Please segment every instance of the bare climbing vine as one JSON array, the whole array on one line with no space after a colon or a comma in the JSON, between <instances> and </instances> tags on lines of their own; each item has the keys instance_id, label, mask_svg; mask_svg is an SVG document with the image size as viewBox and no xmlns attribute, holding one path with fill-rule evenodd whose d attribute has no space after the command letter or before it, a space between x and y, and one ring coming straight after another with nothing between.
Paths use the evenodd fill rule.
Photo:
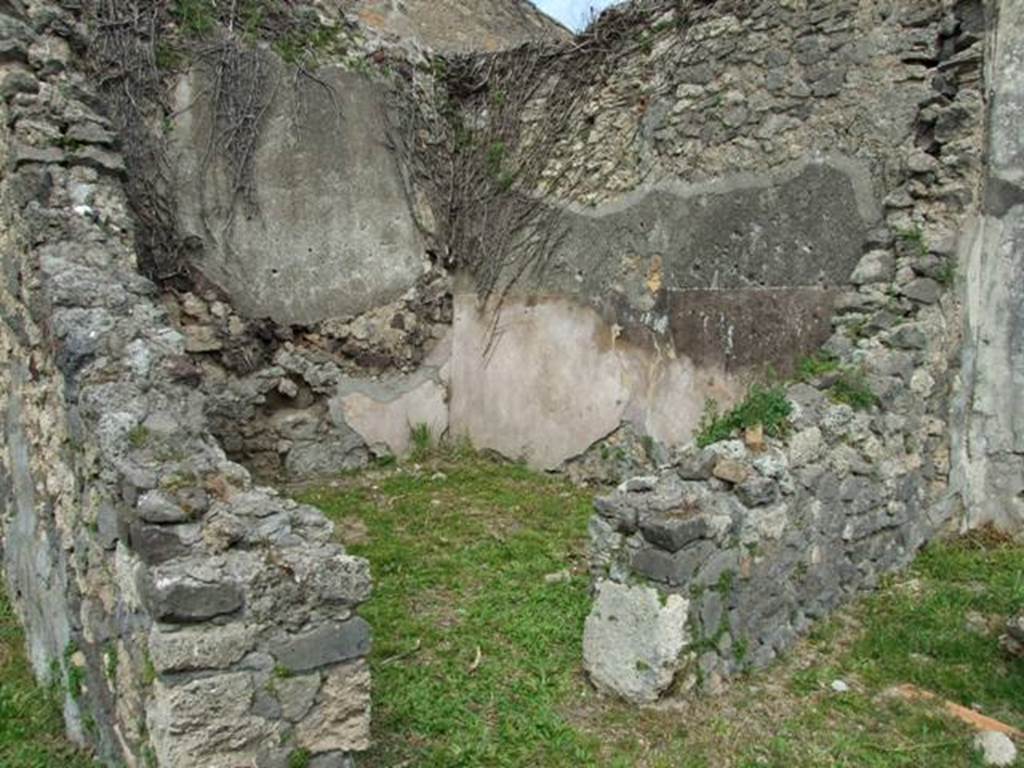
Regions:
<instances>
[{"instance_id":1,"label":"bare climbing vine","mask_svg":"<svg viewBox=\"0 0 1024 768\"><path fill-rule=\"evenodd\" d=\"M198 168L201 195L205 195L213 160L222 160L227 171L230 198L229 227L239 206L249 214L255 213L254 158L264 120L279 83L260 44L269 44L286 63L294 65L295 74L331 91L312 71L318 56L341 45L341 27L325 26L311 11L304 11L283 0L88 0L84 15L93 32L90 60L120 136L128 174L128 193L136 220L141 272L160 282L190 286L197 278L190 266L203 245L197 237L183 237L179 231L175 187L178 181L168 159L166 134L174 116L167 92L174 76L192 66L200 72L204 90L195 97L209 100L209 131Z\"/></svg>"},{"instance_id":2,"label":"bare climbing vine","mask_svg":"<svg viewBox=\"0 0 1024 768\"><path fill-rule=\"evenodd\" d=\"M607 13L570 44L530 43L512 50L488 54L457 55L439 59L435 69L445 85L439 110L447 118L449 158L445 189L435 192L445 216L447 248L446 266L472 274L479 297L498 306L526 275L542 275L566 234L557 200L571 199L579 180L551 162L560 147L576 139L574 132L589 101L631 50L621 42L633 35L649 13L648 2Z\"/></svg>"},{"instance_id":3,"label":"bare climbing vine","mask_svg":"<svg viewBox=\"0 0 1024 768\"><path fill-rule=\"evenodd\" d=\"M168 21L166 3L155 0L93 0L86 10L88 20L94 28L90 60L98 81L98 87L105 100L121 139L122 151L128 171L127 186L128 197L138 224L136 232L141 272L159 281L188 280L188 247L178 234L173 177L162 142L155 137L168 113L161 69L158 60L158 45Z\"/></svg>"},{"instance_id":4,"label":"bare climbing vine","mask_svg":"<svg viewBox=\"0 0 1024 768\"><path fill-rule=\"evenodd\" d=\"M446 235L446 266L472 274L479 297L498 308L512 289L527 275L543 275L566 235L559 201L572 200L585 179L578 169L554 160L573 153L572 143L584 140L591 124L586 111L614 73L663 36L684 34L695 16L710 9L741 14L749 12L742 0L638 0L606 11L570 43L535 42L507 51L436 58L435 73L444 85L437 110L448 119L446 187L434 191L438 209L444 212ZM420 144L417 153L428 153L431 147ZM667 21L651 24L661 16ZM435 168L446 164L434 161Z\"/></svg>"},{"instance_id":5,"label":"bare climbing vine","mask_svg":"<svg viewBox=\"0 0 1024 768\"><path fill-rule=\"evenodd\" d=\"M411 165L417 166L439 220L439 259L447 269L470 273L482 300L500 302L527 275L544 273L566 233L557 199L570 199L582 176L551 161L575 141L586 107L624 60L651 43L651 13L675 10L678 29L694 8L738 0L691 0L684 10L682 0L640 0L606 12L569 44L530 43L506 52L432 57L431 79L436 83L433 113L427 116L413 91L400 106L395 142ZM88 0L87 19L94 29L94 67L120 133L129 174L129 193L137 218L142 271L158 280L189 282L200 238L182 238L177 227L174 169L168 161L164 134L173 116L166 91L172 75L188 67L196 67L211 110L199 172L205 184L215 158L226 170L231 207L226 226L230 228L237 207L249 214L257 213L253 175L254 157L266 114L281 83L262 46L270 45L293 68L294 76L334 92L313 73L318 53L340 49L340 27L324 26L314 15L285 0Z\"/></svg>"}]
</instances>

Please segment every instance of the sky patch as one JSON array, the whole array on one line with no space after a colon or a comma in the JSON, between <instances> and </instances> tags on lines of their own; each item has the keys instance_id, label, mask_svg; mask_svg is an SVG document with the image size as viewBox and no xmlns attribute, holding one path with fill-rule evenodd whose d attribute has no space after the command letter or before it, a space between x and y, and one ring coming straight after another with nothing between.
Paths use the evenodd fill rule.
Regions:
<instances>
[{"instance_id":1,"label":"sky patch","mask_svg":"<svg viewBox=\"0 0 1024 768\"><path fill-rule=\"evenodd\" d=\"M574 31L581 31L590 20L591 16L622 0L532 0L536 6Z\"/></svg>"}]
</instances>

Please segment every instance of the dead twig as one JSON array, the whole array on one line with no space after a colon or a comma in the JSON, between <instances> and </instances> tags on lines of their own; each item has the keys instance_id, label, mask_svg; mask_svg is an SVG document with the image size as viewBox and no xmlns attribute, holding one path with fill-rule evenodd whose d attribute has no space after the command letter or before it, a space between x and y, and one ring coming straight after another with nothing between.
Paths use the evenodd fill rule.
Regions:
<instances>
[{"instance_id":1,"label":"dead twig","mask_svg":"<svg viewBox=\"0 0 1024 768\"><path fill-rule=\"evenodd\" d=\"M380 666L386 666L410 657L416 654L422 648L422 640L417 637L414 647L409 650L392 656L385 659L380 662Z\"/></svg>"}]
</instances>

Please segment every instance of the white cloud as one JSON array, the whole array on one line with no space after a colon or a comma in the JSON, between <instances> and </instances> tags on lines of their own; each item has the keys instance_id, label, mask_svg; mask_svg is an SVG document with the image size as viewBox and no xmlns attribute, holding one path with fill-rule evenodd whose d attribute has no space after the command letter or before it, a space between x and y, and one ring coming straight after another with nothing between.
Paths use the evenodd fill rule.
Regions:
<instances>
[{"instance_id":1,"label":"white cloud","mask_svg":"<svg viewBox=\"0 0 1024 768\"><path fill-rule=\"evenodd\" d=\"M596 13L622 0L533 0L534 4L547 14L557 19L570 28L576 30L582 29L590 19L592 13Z\"/></svg>"}]
</instances>

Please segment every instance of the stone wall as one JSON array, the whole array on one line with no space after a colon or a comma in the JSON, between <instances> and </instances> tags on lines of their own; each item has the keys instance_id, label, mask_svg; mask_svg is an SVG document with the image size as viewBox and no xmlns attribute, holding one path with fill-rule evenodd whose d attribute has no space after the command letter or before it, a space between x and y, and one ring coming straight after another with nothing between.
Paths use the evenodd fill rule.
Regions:
<instances>
[{"instance_id":1,"label":"stone wall","mask_svg":"<svg viewBox=\"0 0 1024 768\"><path fill-rule=\"evenodd\" d=\"M223 193L205 209L189 184L180 193L185 229L206 243L197 267L214 286L166 301L189 342L214 429L231 455L265 476L310 477L362 465L374 454L404 452L416 424L545 469L572 468L577 474L618 480L693 438L708 399L732 405L768 367L787 375L833 333L832 312L864 252L891 250L897 234L919 234L928 256L898 279L928 293L936 278L948 281L962 211L973 201L979 172L980 41L984 26L977 3L917 4L845 0L839 3L642 3L609 12L596 29L597 47L519 49L481 59L491 67L514 67L539 49L546 58L543 85L524 77L522 87L537 95L515 119L522 122L522 145L506 148L511 166L538 141L546 142L541 178L518 180L509 194L529 195L544 178L557 245L510 290L481 301L476 281L452 272L445 223L452 169L409 148L444 144L453 106L474 142L486 142L488 120L505 121L485 80L467 98L441 76L447 65L416 46L367 41L368 74L325 68L316 76L343 91L342 130L334 131L330 95L314 82L275 96L255 158L256 215L233 218ZM187 170L203 152L204 108L179 113L174 143ZM898 320L873 296L839 308L851 328ZM556 135L537 137L560 88L579 91L577 106ZM278 82L306 82L278 62ZM601 36L620 14L629 21L616 35ZM187 106L192 88L181 86L178 101Z\"/></svg>"},{"instance_id":2,"label":"stone wall","mask_svg":"<svg viewBox=\"0 0 1024 768\"><path fill-rule=\"evenodd\" d=\"M285 766L298 750L320 767L350 765L352 754L368 747L369 730L368 625L353 612L370 594L369 566L333 541L331 525L317 512L253 484L248 471L228 460L208 428L204 395L197 388L186 336L173 327L155 285L138 275L133 230L122 185L125 172L114 131L81 68L89 33L77 16L48 2L7 3L0 10L0 206L3 279L0 283L0 429L0 518L4 578L26 630L29 654L38 679L60 687L69 733L110 764L177 766Z\"/></svg>"},{"instance_id":3,"label":"stone wall","mask_svg":"<svg viewBox=\"0 0 1024 768\"><path fill-rule=\"evenodd\" d=\"M521 157L542 144L547 157L539 184L559 213L550 219L563 233L537 269L522 277L500 302L484 305L456 283L450 429L480 445L551 468L591 457L594 443L627 430L670 449L687 443L696 433L706 399L731 406L768 367L785 376L832 335L835 306L853 344L903 323L912 295L936 301L955 270L953 250L980 180L981 51L984 26L979 3L801 2L636 3L606 12L598 54L588 50L549 59L550 78L524 112ZM584 94L557 136L545 134L547 109L565 109L558 88L576 88ZM864 253L879 261L884 285L846 294ZM495 96L482 89L466 104L469 126L487 124ZM923 253L914 259L904 240L914 240ZM866 264L857 283L875 283ZM522 53L504 54L512 72ZM954 334L935 341L937 348L955 344Z\"/></svg>"},{"instance_id":4,"label":"stone wall","mask_svg":"<svg viewBox=\"0 0 1024 768\"><path fill-rule=\"evenodd\" d=\"M384 0L345 0L362 21L371 28L407 39L413 39L439 52L497 50L513 47L528 41L542 39L565 41L571 38L571 33L556 21L540 11L528 0Z\"/></svg>"},{"instance_id":5,"label":"stone wall","mask_svg":"<svg viewBox=\"0 0 1024 768\"><path fill-rule=\"evenodd\" d=\"M987 165L984 201L960 255L966 276L964 304L965 326L960 390L954 419L954 482L962 489L968 527L991 522L1009 531L1024 528L1024 279L1024 141L1020 128L1024 110L1024 4L1018 2L992 2L991 7L989 78L990 90Z\"/></svg>"},{"instance_id":6,"label":"stone wall","mask_svg":"<svg viewBox=\"0 0 1024 768\"><path fill-rule=\"evenodd\" d=\"M972 292L978 278L962 255L970 250L973 211L979 202L984 122L984 29L980 5L962 4L891 10L888 20L910 26L909 40L935 40L933 54L909 59L931 91L920 93L911 131L886 151L904 154L902 160L875 166L875 181L886 184L885 221L866 238L865 252L834 304L832 336L824 346L835 368L810 372L782 390L793 411L781 436L765 439L756 427L702 449L693 446L675 455L657 475L629 480L598 503L590 526L595 600L584 634L584 663L596 685L635 701L649 702L698 687L714 691L735 673L769 663L817 620L861 591L873 588L881 575L906 566L925 542L964 524L959 484L950 471L958 441L948 418L957 383L960 307L953 284L963 281ZM865 386L859 398L849 398L850 386ZM981 511L967 514L968 523L982 519ZM1001 376L1008 366L992 365ZM994 323L1007 332L1004 318Z\"/></svg>"}]
</instances>

